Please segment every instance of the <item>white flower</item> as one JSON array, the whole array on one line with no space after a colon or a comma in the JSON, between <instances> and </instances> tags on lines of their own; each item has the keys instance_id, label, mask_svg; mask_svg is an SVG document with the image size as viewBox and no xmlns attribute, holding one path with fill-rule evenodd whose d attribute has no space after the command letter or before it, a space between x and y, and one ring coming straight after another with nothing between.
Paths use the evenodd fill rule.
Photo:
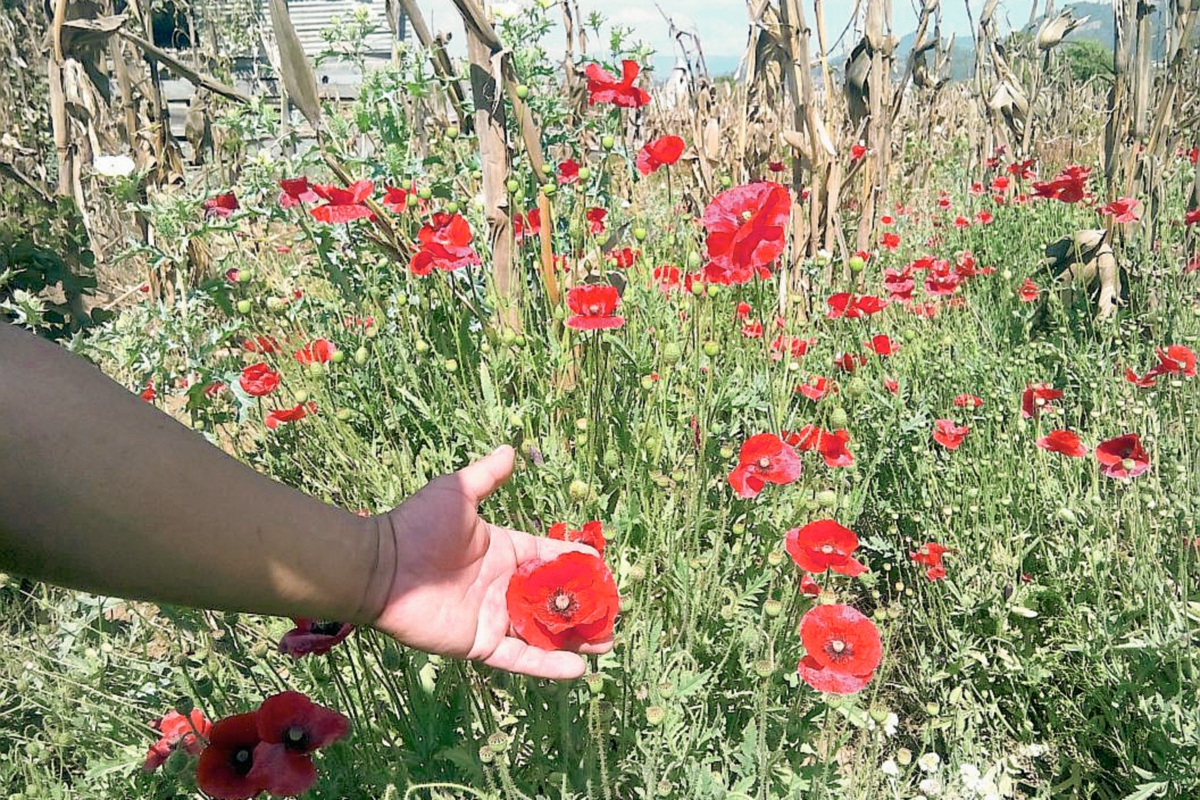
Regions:
<instances>
[{"instance_id":1,"label":"white flower","mask_svg":"<svg viewBox=\"0 0 1200 800\"><path fill-rule=\"evenodd\" d=\"M981 781L981 773L978 767L972 764L962 764L959 769L960 777L965 788L975 792Z\"/></svg>"},{"instance_id":2,"label":"white flower","mask_svg":"<svg viewBox=\"0 0 1200 800\"><path fill-rule=\"evenodd\" d=\"M881 765L881 771L885 774L893 778L899 776L899 768L893 759L886 759Z\"/></svg>"},{"instance_id":3,"label":"white flower","mask_svg":"<svg viewBox=\"0 0 1200 800\"><path fill-rule=\"evenodd\" d=\"M940 781L935 777L922 779L918 785L919 790L928 797L937 797L941 795L942 791L942 786Z\"/></svg>"},{"instance_id":4,"label":"white flower","mask_svg":"<svg viewBox=\"0 0 1200 800\"><path fill-rule=\"evenodd\" d=\"M884 733L888 736L894 736L898 729L898 717L896 713L889 712L884 720L883 725Z\"/></svg>"},{"instance_id":5,"label":"white flower","mask_svg":"<svg viewBox=\"0 0 1200 800\"><path fill-rule=\"evenodd\" d=\"M135 162L127 155L119 154L117 155L98 155L93 158L93 170L98 174L109 178L127 177L133 173L136 168Z\"/></svg>"},{"instance_id":6,"label":"white flower","mask_svg":"<svg viewBox=\"0 0 1200 800\"><path fill-rule=\"evenodd\" d=\"M936 752L928 752L921 756L916 763L923 772L930 773L936 772L939 768L940 764L940 758Z\"/></svg>"}]
</instances>

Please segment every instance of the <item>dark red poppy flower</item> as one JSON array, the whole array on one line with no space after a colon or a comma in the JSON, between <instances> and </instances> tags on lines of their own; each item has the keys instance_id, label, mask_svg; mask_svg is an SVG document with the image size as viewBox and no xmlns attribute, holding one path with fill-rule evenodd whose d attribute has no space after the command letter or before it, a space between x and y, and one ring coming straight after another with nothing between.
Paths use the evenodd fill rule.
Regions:
<instances>
[{"instance_id":1,"label":"dark red poppy flower","mask_svg":"<svg viewBox=\"0 0 1200 800\"><path fill-rule=\"evenodd\" d=\"M1026 387L1022 395L1022 417L1028 419L1033 418L1048 408L1050 402L1063 398L1063 392L1053 388L1047 384L1034 384Z\"/></svg>"},{"instance_id":2,"label":"dark red poppy flower","mask_svg":"<svg viewBox=\"0 0 1200 800\"><path fill-rule=\"evenodd\" d=\"M756 273L761 275L782 252L786 244L785 231L791 208L791 198L787 188L777 183L763 181L735 187L718 194L704 211L703 220L707 233L706 243L710 262L705 271L710 281L729 284L747 283Z\"/></svg>"},{"instance_id":3,"label":"dark red poppy flower","mask_svg":"<svg viewBox=\"0 0 1200 800\"><path fill-rule=\"evenodd\" d=\"M602 522L593 520L585 523L580 530L569 529L566 523L559 522L552 525L548 531L548 537L556 540L580 543L591 547L602 555L604 551L606 543L602 530Z\"/></svg>"},{"instance_id":4,"label":"dark red poppy flower","mask_svg":"<svg viewBox=\"0 0 1200 800\"><path fill-rule=\"evenodd\" d=\"M863 614L849 605L816 605L803 616L800 627L800 634L807 654L798 666L798 671L803 680L816 690L826 693L851 694L863 689L873 676L882 656L882 644L876 625Z\"/></svg>"},{"instance_id":5,"label":"dark red poppy flower","mask_svg":"<svg viewBox=\"0 0 1200 800\"><path fill-rule=\"evenodd\" d=\"M421 247L410 260L410 270L417 275L428 275L435 268L445 271L453 271L461 268L480 264L480 258L472 246L472 233L468 222L460 213L450 214L438 212L417 232Z\"/></svg>"},{"instance_id":6,"label":"dark red poppy flower","mask_svg":"<svg viewBox=\"0 0 1200 800\"><path fill-rule=\"evenodd\" d=\"M240 208L236 195L232 192L217 195L204 201L203 206L206 217L214 217L225 219L231 216L234 212Z\"/></svg>"},{"instance_id":7,"label":"dark red poppy flower","mask_svg":"<svg viewBox=\"0 0 1200 800\"><path fill-rule=\"evenodd\" d=\"M514 212L512 220L514 238L519 243L528 238L537 236L541 231L540 209L533 208L526 215L519 212Z\"/></svg>"},{"instance_id":8,"label":"dark red poppy flower","mask_svg":"<svg viewBox=\"0 0 1200 800\"><path fill-rule=\"evenodd\" d=\"M778 436L770 433L764 433L749 437L740 449L738 466L728 475L728 481L740 497L747 498L757 497L767 483L786 485L796 480L802 471L802 464L795 450Z\"/></svg>"},{"instance_id":9,"label":"dark red poppy flower","mask_svg":"<svg viewBox=\"0 0 1200 800\"><path fill-rule=\"evenodd\" d=\"M308 343L294 354L297 361L303 365L309 365L315 363L326 363L330 361L336 351L336 346L328 340L321 338Z\"/></svg>"},{"instance_id":10,"label":"dark red poppy flower","mask_svg":"<svg viewBox=\"0 0 1200 800\"><path fill-rule=\"evenodd\" d=\"M888 300L892 302L906 302L911 300L915 285L915 281L909 269L897 270L885 268L883 285L888 294Z\"/></svg>"},{"instance_id":11,"label":"dark red poppy flower","mask_svg":"<svg viewBox=\"0 0 1200 800\"><path fill-rule=\"evenodd\" d=\"M153 402L157 397L157 392L152 382L148 380L139 396L144 402Z\"/></svg>"},{"instance_id":12,"label":"dark red poppy flower","mask_svg":"<svg viewBox=\"0 0 1200 800\"><path fill-rule=\"evenodd\" d=\"M565 185L570 185L576 183L579 179L580 165L572 159L568 158L558 165L558 183Z\"/></svg>"},{"instance_id":13,"label":"dark red poppy flower","mask_svg":"<svg viewBox=\"0 0 1200 800\"><path fill-rule=\"evenodd\" d=\"M803 452L817 452L829 467L840 467L849 466L854 463L854 458L848 447L850 440L849 432L843 429L832 432L825 431L816 425L806 425L794 433L782 432L785 442Z\"/></svg>"},{"instance_id":14,"label":"dark red poppy flower","mask_svg":"<svg viewBox=\"0 0 1200 800\"><path fill-rule=\"evenodd\" d=\"M928 580L933 581L944 579L947 573L943 561L943 555L956 552L936 542L930 542L923 545L916 551L910 553L911 560L926 567L926 576Z\"/></svg>"},{"instance_id":15,"label":"dark red poppy flower","mask_svg":"<svg viewBox=\"0 0 1200 800\"><path fill-rule=\"evenodd\" d=\"M1091 170L1077 165L1073 165L1066 168L1048 182L1033 182L1032 187L1036 196L1051 199L1056 199L1067 204L1074 204L1088 197L1087 184Z\"/></svg>"},{"instance_id":16,"label":"dark red poppy flower","mask_svg":"<svg viewBox=\"0 0 1200 800\"><path fill-rule=\"evenodd\" d=\"M617 329L623 326L625 318L615 315L621 296L615 287L603 284L586 284L570 288L567 298L568 307L573 312L566 320L567 327L579 330Z\"/></svg>"},{"instance_id":17,"label":"dark red poppy flower","mask_svg":"<svg viewBox=\"0 0 1200 800\"><path fill-rule=\"evenodd\" d=\"M937 297L949 297L956 292L963 278L962 274L951 267L949 260L935 259L927 272L923 287L929 295Z\"/></svg>"},{"instance_id":18,"label":"dark red poppy flower","mask_svg":"<svg viewBox=\"0 0 1200 800\"><path fill-rule=\"evenodd\" d=\"M1139 476L1148 470L1150 465L1149 457L1137 434L1126 434L1097 444L1095 451L1096 458L1102 466L1102 471L1106 476L1116 478L1130 478Z\"/></svg>"},{"instance_id":19,"label":"dark red poppy flower","mask_svg":"<svg viewBox=\"0 0 1200 800\"><path fill-rule=\"evenodd\" d=\"M209 796L218 800L249 800L267 789L260 775L250 776L254 766L255 750L261 740L259 734L255 713L245 713L222 719L213 725L210 732L208 745L201 754L196 767L196 779L198 787Z\"/></svg>"},{"instance_id":20,"label":"dark red poppy flower","mask_svg":"<svg viewBox=\"0 0 1200 800\"><path fill-rule=\"evenodd\" d=\"M243 369L239 381L239 385L246 394L253 397L260 397L268 395L277 389L280 383L280 375L267 364L262 362L249 365Z\"/></svg>"},{"instance_id":21,"label":"dark red poppy flower","mask_svg":"<svg viewBox=\"0 0 1200 800\"><path fill-rule=\"evenodd\" d=\"M1101 215L1113 217L1116 223L1129 223L1136 222L1141 218L1143 207L1139 200L1129 197L1122 197L1110 202L1097 210Z\"/></svg>"},{"instance_id":22,"label":"dark red poppy flower","mask_svg":"<svg viewBox=\"0 0 1200 800\"><path fill-rule=\"evenodd\" d=\"M782 173L786 168L784 163L780 161L775 161L773 160L768 162L768 170L774 173Z\"/></svg>"},{"instance_id":23,"label":"dark red poppy flower","mask_svg":"<svg viewBox=\"0 0 1200 800\"><path fill-rule=\"evenodd\" d=\"M585 215L589 225L589 230L592 234L596 235L604 233L606 229L605 222L607 215L607 209L599 207L592 207L587 210Z\"/></svg>"},{"instance_id":24,"label":"dark red poppy flower","mask_svg":"<svg viewBox=\"0 0 1200 800\"><path fill-rule=\"evenodd\" d=\"M964 393L959 395L954 398L954 405L958 407L969 408L976 408L981 407L984 403L983 399L974 395Z\"/></svg>"},{"instance_id":25,"label":"dark red poppy flower","mask_svg":"<svg viewBox=\"0 0 1200 800\"><path fill-rule=\"evenodd\" d=\"M827 304L830 309L826 315L828 319L837 319L841 318L852 319L874 315L887 307L888 301L878 297L867 295L856 295L849 293L837 293L827 298Z\"/></svg>"},{"instance_id":26,"label":"dark red poppy flower","mask_svg":"<svg viewBox=\"0 0 1200 800\"><path fill-rule=\"evenodd\" d=\"M352 624L333 621L322 621L306 618L293 618L294 628L286 633L281 639L278 645L279 652L298 658L308 655L322 655L330 652L332 648L347 638L354 628Z\"/></svg>"},{"instance_id":27,"label":"dark red poppy flower","mask_svg":"<svg viewBox=\"0 0 1200 800\"><path fill-rule=\"evenodd\" d=\"M821 588L808 572L801 575L800 586L800 590L802 594L812 597L818 597L821 592Z\"/></svg>"},{"instance_id":28,"label":"dark red poppy flower","mask_svg":"<svg viewBox=\"0 0 1200 800\"><path fill-rule=\"evenodd\" d=\"M615 618L619 610L619 598L615 582L609 569L600 557L588 553L568 552L549 561L531 560L522 564L510 579L506 597L510 622L517 635L532 646L547 650L575 649L586 644L602 643L612 638Z\"/></svg>"},{"instance_id":29,"label":"dark red poppy flower","mask_svg":"<svg viewBox=\"0 0 1200 800\"><path fill-rule=\"evenodd\" d=\"M310 214L319 221L331 224L344 223L371 216L371 211L364 203L371 195L375 186L371 180L360 180L345 189L332 184L314 184L311 189L327 203L310 210Z\"/></svg>"},{"instance_id":30,"label":"dark red poppy flower","mask_svg":"<svg viewBox=\"0 0 1200 800\"><path fill-rule=\"evenodd\" d=\"M247 776L252 780L258 780L268 793L284 796L299 795L311 788L316 779L316 771L311 758L311 753L346 736L350 729L349 719L340 713L316 704L300 692L288 691L273 696L264 701L254 716L260 741L253 751L253 764Z\"/></svg>"},{"instance_id":31,"label":"dark red poppy flower","mask_svg":"<svg viewBox=\"0 0 1200 800\"><path fill-rule=\"evenodd\" d=\"M636 168L644 175L651 174L663 166L669 166L675 164L681 156L686 146L684 140L677 136L664 136L645 144L639 152L636 159Z\"/></svg>"},{"instance_id":32,"label":"dark red poppy flower","mask_svg":"<svg viewBox=\"0 0 1200 800\"><path fill-rule=\"evenodd\" d=\"M385 186L385 194L382 202L384 207L396 214L402 213L407 210L409 193L406 189L401 187Z\"/></svg>"},{"instance_id":33,"label":"dark red poppy flower","mask_svg":"<svg viewBox=\"0 0 1200 800\"><path fill-rule=\"evenodd\" d=\"M269 411L264 423L268 429L275 430L280 424L298 421L317 411L317 406L315 402L310 401L306 404L301 402L292 408L273 409Z\"/></svg>"},{"instance_id":34,"label":"dark red poppy flower","mask_svg":"<svg viewBox=\"0 0 1200 800\"><path fill-rule=\"evenodd\" d=\"M799 567L809 573L818 574L830 569L839 574L855 577L868 571L866 566L851 556L858 546L858 538L854 532L831 519L813 521L805 526L789 530L786 535L785 549Z\"/></svg>"},{"instance_id":35,"label":"dark red poppy flower","mask_svg":"<svg viewBox=\"0 0 1200 800\"><path fill-rule=\"evenodd\" d=\"M958 426L954 421L947 419L938 419L935 424L933 438L937 443L950 450L956 450L963 442L970 432L970 428L966 426Z\"/></svg>"},{"instance_id":36,"label":"dark red poppy flower","mask_svg":"<svg viewBox=\"0 0 1200 800\"><path fill-rule=\"evenodd\" d=\"M866 357L855 353L846 352L835 356L833 364L843 371L849 373L853 373L859 367L867 363Z\"/></svg>"},{"instance_id":37,"label":"dark red poppy flower","mask_svg":"<svg viewBox=\"0 0 1200 800\"><path fill-rule=\"evenodd\" d=\"M901 242L901 238L898 234L889 231L884 233L881 238L880 243L882 247L890 252L895 251L899 246Z\"/></svg>"},{"instance_id":38,"label":"dark red poppy flower","mask_svg":"<svg viewBox=\"0 0 1200 800\"><path fill-rule=\"evenodd\" d=\"M1187 226L1200 225L1200 208L1197 208L1186 211L1184 220L1184 224Z\"/></svg>"},{"instance_id":39,"label":"dark red poppy flower","mask_svg":"<svg viewBox=\"0 0 1200 800\"><path fill-rule=\"evenodd\" d=\"M192 755L199 755L203 750L211 732L212 724L200 709L193 709L187 716L172 710L156 721L152 726L162 734L156 743L149 748L143 764L144 771L152 772L162 765L176 749L181 749Z\"/></svg>"},{"instance_id":40,"label":"dark red poppy flower","mask_svg":"<svg viewBox=\"0 0 1200 800\"><path fill-rule=\"evenodd\" d=\"M284 208L291 208L304 203L313 203L320 199L311 186L306 176L292 179L283 179L279 181L279 185L282 190L278 197L278 204Z\"/></svg>"},{"instance_id":41,"label":"dark red poppy flower","mask_svg":"<svg viewBox=\"0 0 1200 800\"><path fill-rule=\"evenodd\" d=\"M278 341L275 337L259 336L252 339L248 339L243 342L243 347L247 352L265 354L275 353L280 351L280 346Z\"/></svg>"},{"instance_id":42,"label":"dark red poppy flower","mask_svg":"<svg viewBox=\"0 0 1200 800\"><path fill-rule=\"evenodd\" d=\"M651 100L650 95L645 90L633 85L640 72L640 66L635 60L622 60L622 77L620 81L597 63L589 64L585 70L590 105L598 104L611 104L619 107L638 108L649 104Z\"/></svg>"},{"instance_id":43,"label":"dark red poppy flower","mask_svg":"<svg viewBox=\"0 0 1200 800\"><path fill-rule=\"evenodd\" d=\"M1195 377L1197 373L1197 354L1185 345L1170 345L1169 346L1156 348L1156 355L1161 363L1156 369L1162 374L1177 374L1186 377Z\"/></svg>"},{"instance_id":44,"label":"dark red poppy flower","mask_svg":"<svg viewBox=\"0 0 1200 800\"><path fill-rule=\"evenodd\" d=\"M812 401L817 402L823 399L832 391L837 391L836 385L827 378L822 376L813 375L804 383L797 386L796 391Z\"/></svg>"},{"instance_id":45,"label":"dark red poppy flower","mask_svg":"<svg viewBox=\"0 0 1200 800\"><path fill-rule=\"evenodd\" d=\"M1068 430L1059 429L1052 431L1036 441L1036 446L1042 449L1071 457L1078 458L1086 456L1089 451L1077 434Z\"/></svg>"},{"instance_id":46,"label":"dark red poppy flower","mask_svg":"<svg viewBox=\"0 0 1200 800\"><path fill-rule=\"evenodd\" d=\"M865 347L880 356L885 357L890 357L899 351L900 343L885 335L880 334L872 337L871 341L864 343Z\"/></svg>"}]
</instances>

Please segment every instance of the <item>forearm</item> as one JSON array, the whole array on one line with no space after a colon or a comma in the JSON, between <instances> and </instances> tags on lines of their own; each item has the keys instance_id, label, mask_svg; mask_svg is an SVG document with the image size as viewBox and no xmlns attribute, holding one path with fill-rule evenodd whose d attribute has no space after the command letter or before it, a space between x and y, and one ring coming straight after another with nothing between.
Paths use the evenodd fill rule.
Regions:
<instances>
[{"instance_id":1,"label":"forearm","mask_svg":"<svg viewBox=\"0 0 1200 800\"><path fill-rule=\"evenodd\" d=\"M377 523L321 503L251 470L63 349L0 323L0 569L96 593L202 607L368 623L382 606L390 579L377 565L394 563L392 536L380 536Z\"/></svg>"}]
</instances>

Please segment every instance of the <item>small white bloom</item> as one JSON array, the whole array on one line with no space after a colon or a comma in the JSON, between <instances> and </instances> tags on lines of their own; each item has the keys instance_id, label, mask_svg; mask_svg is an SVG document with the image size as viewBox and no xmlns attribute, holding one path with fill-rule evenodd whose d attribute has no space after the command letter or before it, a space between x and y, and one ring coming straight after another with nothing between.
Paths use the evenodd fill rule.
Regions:
<instances>
[{"instance_id":1,"label":"small white bloom","mask_svg":"<svg viewBox=\"0 0 1200 800\"><path fill-rule=\"evenodd\" d=\"M135 162L127 155L119 154L117 155L98 155L93 158L93 170L98 174L109 178L127 177L133 173L136 168Z\"/></svg>"},{"instance_id":2,"label":"small white bloom","mask_svg":"<svg viewBox=\"0 0 1200 800\"><path fill-rule=\"evenodd\" d=\"M940 780L934 777L922 779L918 785L919 790L928 797L939 797L942 792L942 786Z\"/></svg>"},{"instance_id":3,"label":"small white bloom","mask_svg":"<svg viewBox=\"0 0 1200 800\"><path fill-rule=\"evenodd\" d=\"M891 777L898 777L899 773L899 768L895 761L888 759L881 764L881 771L885 774Z\"/></svg>"},{"instance_id":4,"label":"small white bloom","mask_svg":"<svg viewBox=\"0 0 1200 800\"><path fill-rule=\"evenodd\" d=\"M940 764L940 758L936 752L928 752L921 756L916 763L923 772L930 773L936 772L939 768Z\"/></svg>"},{"instance_id":5,"label":"small white bloom","mask_svg":"<svg viewBox=\"0 0 1200 800\"><path fill-rule=\"evenodd\" d=\"M898 718L897 714L889 712L884 720L883 727L884 731L887 736L894 736L898 730Z\"/></svg>"}]
</instances>

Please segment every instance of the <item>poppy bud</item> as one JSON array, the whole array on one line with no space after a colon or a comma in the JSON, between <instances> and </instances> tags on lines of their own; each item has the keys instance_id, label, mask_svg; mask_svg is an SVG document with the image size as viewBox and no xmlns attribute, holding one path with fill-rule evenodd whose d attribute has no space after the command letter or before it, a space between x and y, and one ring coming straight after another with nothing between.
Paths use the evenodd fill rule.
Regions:
<instances>
[{"instance_id":1,"label":"poppy bud","mask_svg":"<svg viewBox=\"0 0 1200 800\"><path fill-rule=\"evenodd\" d=\"M865 267L865 262L862 257L856 255L850 258L848 266L851 272L856 273L861 272Z\"/></svg>"},{"instance_id":2,"label":"poppy bud","mask_svg":"<svg viewBox=\"0 0 1200 800\"><path fill-rule=\"evenodd\" d=\"M568 491L570 498L578 502L581 502L587 499L591 492L589 485L582 480L576 479L569 484Z\"/></svg>"},{"instance_id":3,"label":"poppy bud","mask_svg":"<svg viewBox=\"0 0 1200 800\"><path fill-rule=\"evenodd\" d=\"M510 194L515 194L520 188L520 183L515 179L509 179L506 186L507 190Z\"/></svg>"},{"instance_id":4,"label":"poppy bud","mask_svg":"<svg viewBox=\"0 0 1200 800\"><path fill-rule=\"evenodd\" d=\"M458 362L454 359L447 359L444 363L444 368L447 372L451 373L455 373L458 369Z\"/></svg>"},{"instance_id":5,"label":"poppy bud","mask_svg":"<svg viewBox=\"0 0 1200 800\"><path fill-rule=\"evenodd\" d=\"M194 704L191 698L185 695L177 699L174 705L174 710L182 716L189 716L194 708Z\"/></svg>"},{"instance_id":6,"label":"poppy bud","mask_svg":"<svg viewBox=\"0 0 1200 800\"><path fill-rule=\"evenodd\" d=\"M207 698L211 697L214 689L213 681L209 677L205 676L195 682L195 693L202 698Z\"/></svg>"},{"instance_id":7,"label":"poppy bud","mask_svg":"<svg viewBox=\"0 0 1200 800\"><path fill-rule=\"evenodd\" d=\"M353 410L346 408L341 408L336 411L335 415L338 420L344 422L350 420L353 415Z\"/></svg>"},{"instance_id":8,"label":"poppy bud","mask_svg":"<svg viewBox=\"0 0 1200 800\"><path fill-rule=\"evenodd\" d=\"M249 269L239 269L236 280L241 284L247 284L253 280L254 276L253 271Z\"/></svg>"},{"instance_id":9,"label":"poppy bud","mask_svg":"<svg viewBox=\"0 0 1200 800\"><path fill-rule=\"evenodd\" d=\"M354 362L360 366L365 364L369 358L369 351L364 347L359 347L354 354Z\"/></svg>"},{"instance_id":10,"label":"poppy bud","mask_svg":"<svg viewBox=\"0 0 1200 800\"><path fill-rule=\"evenodd\" d=\"M848 425L848 415L844 408L838 407L832 411L830 418L830 425L834 430L846 428Z\"/></svg>"},{"instance_id":11,"label":"poppy bud","mask_svg":"<svg viewBox=\"0 0 1200 800\"><path fill-rule=\"evenodd\" d=\"M284 303L280 298L274 297L269 297L266 301L266 307L269 312L278 313L284 309Z\"/></svg>"},{"instance_id":12,"label":"poppy bud","mask_svg":"<svg viewBox=\"0 0 1200 800\"><path fill-rule=\"evenodd\" d=\"M250 313L252 306L251 301L246 299L237 301L236 308L239 314L245 315Z\"/></svg>"},{"instance_id":13,"label":"poppy bud","mask_svg":"<svg viewBox=\"0 0 1200 800\"><path fill-rule=\"evenodd\" d=\"M579 169L578 176L580 180L585 182L589 180L591 176L591 171L589 167L584 166Z\"/></svg>"},{"instance_id":14,"label":"poppy bud","mask_svg":"<svg viewBox=\"0 0 1200 800\"><path fill-rule=\"evenodd\" d=\"M718 355L721 350L720 346L717 342L710 340L703 345L704 354L710 357L714 357ZM710 287L711 289L716 287Z\"/></svg>"},{"instance_id":15,"label":"poppy bud","mask_svg":"<svg viewBox=\"0 0 1200 800\"><path fill-rule=\"evenodd\" d=\"M305 403L309 400L310 394L305 390L297 390L294 395L294 398L299 405Z\"/></svg>"},{"instance_id":16,"label":"poppy bud","mask_svg":"<svg viewBox=\"0 0 1200 800\"><path fill-rule=\"evenodd\" d=\"M701 263L701 257L697 251L691 251L688 255L688 264L689 268L694 269L698 268Z\"/></svg>"},{"instance_id":17,"label":"poppy bud","mask_svg":"<svg viewBox=\"0 0 1200 800\"><path fill-rule=\"evenodd\" d=\"M326 369L325 364L318 362L313 362L307 366L307 371L310 376L314 378L319 378L325 373Z\"/></svg>"},{"instance_id":18,"label":"poppy bud","mask_svg":"<svg viewBox=\"0 0 1200 800\"><path fill-rule=\"evenodd\" d=\"M593 694L599 694L602 692L604 684L604 680L603 676L597 673L591 673L585 676L585 682L589 690Z\"/></svg>"},{"instance_id":19,"label":"poppy bud","mask_svg":"<svg viewBox=\"0 0 1200 800\"><path fill-rule=\"evenodd\" d=\"M646 229L642 227L636 227L633 232L634 238L639 242L644 242L647 237L648 233Z\"/></svg>"},{"instance_id":20,"label":"poppy bud","mask_svg":"<svg viewBox=\"0 0 1200 800\"><path fill-rule=\"evenodd\" d=\"M519 99L524 100L528 98L530 92L529 87L523 84L519 84L515 89L516 94Z\"/></svg>"},{"instance_id":21,"label":"poppy bud","mask_svg":"<svg viewBox=\"0 0 1200 800\"><path fill-rule=\"evenodd\" d=\"M925 711L931 716L937 716L940 712L940 705L937 703L932 701L925 704Z\"/></svg>"},{"instance_id":22,"label":"poppy bud","mask_svg":"<svg viewBox=\"0 0 1200 800\"><path fill-rule=\"evenodd\" d=\"M835 491L831 490L822 490L816 494L816 500L819 507L826 508L834 508L837 504L837 495Z\"/></svg>"},{"instance_id":23,"label":"poppy bud","mask_svg":"<svg viewBox=\"0 0 1200 800\"><path fill-rule=\"evenodd\" d=\"M668 780L663 779L656 785L656 792L659 797L666 798L672 796L673 790L673 784Z\"/></svg>"},{"instance_id":24,"label":"poppy bud","mask_svg":"<svg viewBox=\"0 0 1200 800\"><path fill-rule=\"evenodd\" d=\"M768 554L767 560L770 565L774 567L779 567L784 561L785 555L782 551L774 550Z\"/></svg>"},{"instance_id":25,"label":"poppy bud","mask_svg":"<svg viewBox=\"0 0 1200 800\"><path fill-rule=\"evenodd\" d=\"M754 669L757 675L761 678L770 678L774 673L774 668L770 660L756 660L754 664Z\"/></svg>"},{"instance_id":26,"label":"poppy bud","mask_svg":"<svg viewBox=\"0 0 1200 800\"><path fill-rule=\"evenodd\" d=\"M661 725L665 718L665 710L659 706L651 706L646 709L646 718L648 723L653 727L657 727Z\"/></svg>"},{"instance_id":27,"label":"poppy bud","mask_svg":"<svg viewBox=\"0 0 1200 800\"><path fill-rule=\"evenodd\" d=\"M678 344L672 342L665 345L663 352L664 361L669 364L673 364L679 361L682 355L681 350Z\"/></svg>"},{"instance_id":28,"label":"poppy bud","mask_svg":"<svg viewBox=\"0 0 1200 800\"><path fill-rule=\"evenodd\" d=\"M460 129L456 126L450 126L445 129L444 134L446 138L452 141L458 138L460 134Z\"/></svg>"},{"instance_id":29,"label":"poppy bud","mask_svg":"<svg viewBox=\"0 0 1200 800\"><path fill-rule=\"evenodd\" d=\"M691 288L692 294L696 297L702 297L705 291L704 285L701 282L697 281L693 283Z\"/></svg>"},{"instance_id":30,"label":"poppy bud","mask_svg":"<svg viewBox=\"0 0 1200 800\"><path fill-rule=\"evenodd\" d=\"M427 200L432 198L432 190L428 187L421 187L417 192L418 197L421 199Z\"/></svg>"},{"instance_id":31,"label":"poppy bud","mask_svg":"<svg viewBox=\"0 0 1200 800\"><path fill-rule=\"evenodd\" d=\"M706 289L707 297L716 297L720 292L720 286L717 284L709 284Z\"/></svg>"},{"instance_id":32,"label":"poppy bud","mask_svg":"<svg viewBox=\"0 0 1200 800\"><path fill-rule=\"evenodd\" d=\"M607 150L611 150L615 145L615 137L607 134L602 137L601 143L603 148Z\"/></svg>"}]
</instances>

